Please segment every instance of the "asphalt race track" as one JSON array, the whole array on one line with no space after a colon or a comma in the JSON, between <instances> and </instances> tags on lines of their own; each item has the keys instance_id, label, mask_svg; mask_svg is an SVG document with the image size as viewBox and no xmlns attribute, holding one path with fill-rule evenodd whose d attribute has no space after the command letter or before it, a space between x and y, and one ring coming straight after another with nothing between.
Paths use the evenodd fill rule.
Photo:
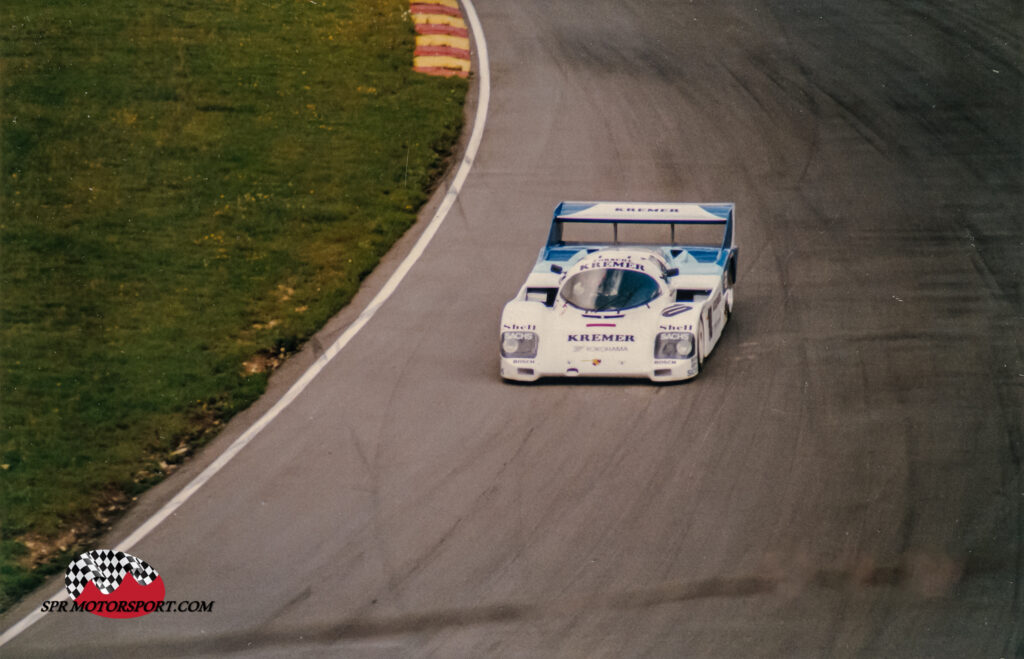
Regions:
<instances>
[{"instance_id":1,"label":"asphalt race track","mask_svg":"<svg viewBox=\"0 0 1024 659\"><path fill-rule=\"evenodd\" d=\"M767 1L475 0L490 51L493 94L481 149L457 203L420 261L390 300L301 396L178 511L131 550L161 571L170 599L215 600L214 612L110 620L87 614L48 614L0 650L4 656L343 656L347 657L1024 656L1024 366L1020 339L1024 336L1024 13L1019 2L781 0ZM524 279L544 239L553 206L562 199L734 201L741 249L735 316L700 379L682 385L576 381L512 385L497 378L497 315ZM113 546L179 489L269 405L266 401L240 419L193 464L147 495L108 540ZM343 313L274 383L271 399L355 316L356 308ZM62 586L56 580L0 621L6 629Z\"/></svg>"}]
</instances>

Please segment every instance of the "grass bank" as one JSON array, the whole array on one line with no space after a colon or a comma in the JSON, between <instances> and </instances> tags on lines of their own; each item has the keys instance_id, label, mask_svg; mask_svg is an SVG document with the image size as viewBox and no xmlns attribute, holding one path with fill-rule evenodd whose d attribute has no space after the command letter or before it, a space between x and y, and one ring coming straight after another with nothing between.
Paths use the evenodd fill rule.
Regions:
<instances>
[{"instance_id":1,"label":"grass bank","mask_svg":"<svg viewBox=\"0 0 1024 659\"><path fill-rule=\"evenodd\" d=\"M347 302L383 253L412 224L460 131L466 81L422 76L411 71L414 37L406 3L393 0L207 0L6 1L0 5L0 466L0 610L40 582L44 573L61 569L76 545L103 528L131 498L161 478L235 412L247 406L264 390L268 366L295 348Z\"/></svg>"}]
</instances>

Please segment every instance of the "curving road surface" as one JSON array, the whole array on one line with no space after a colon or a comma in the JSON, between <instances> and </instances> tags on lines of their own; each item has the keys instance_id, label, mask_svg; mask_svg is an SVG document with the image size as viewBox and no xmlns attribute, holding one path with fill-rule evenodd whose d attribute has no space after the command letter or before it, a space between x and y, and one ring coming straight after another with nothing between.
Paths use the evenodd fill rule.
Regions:
<instances>
[{"instance_id":1,"label":"curving road surface","mask_svg":"<svg viewBox=\"0 0 1024 659\"><path fill-rule=\"evenodd\" d=\"M206 486L131 551L160 569L171 599L216 600L213 614L149 615L130 622L50 613L2 649L3 656L321 656L371 657L1024 656L1024 440L1022 436L1024 303L1024 14L1015 1L649 0L476 0L491 54L494 91L482 146L458 203L409 277L369 324L302 395ZM700 379L671 387L629 382L503 384L497 377L497 319L534 261L557 200L592 199L735 201L741 250L736 316ZM269 403L237 421L201 458L146 497L109 539L112 546L188 480ZM354 316L344 312L276 381L271 398ZM6 628L58 588L54 582L1 621Z\"/></svg>"}]
</instances>

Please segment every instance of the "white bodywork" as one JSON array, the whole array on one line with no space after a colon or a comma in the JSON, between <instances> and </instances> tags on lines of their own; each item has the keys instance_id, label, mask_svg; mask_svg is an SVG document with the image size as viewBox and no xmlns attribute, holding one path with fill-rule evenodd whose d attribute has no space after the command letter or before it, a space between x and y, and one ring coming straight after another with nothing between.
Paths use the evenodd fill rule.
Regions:
<instances>
[{"instance_id":1,"label":"white bodywork","mask_svg":"<svg viewBox=\"0 0 1024 659\"><path fill-rule=\"evenodd\" d=\"M736 251L731 234L732 210L729 204L727 247L687 247L683 245L579 244L561 240L561 227L556 230L516 297L505 305L501 320L500 375L507 380L526 381L552 376L633 377L661 381L675 381L693 378L699 373L704 359L718 343L732 310ZM622 209L634 210L630 204L594 204L585 207L584 221L593 222L592 217L617 224L632 221ZM575 217L560 205L555 215L556 222ZM662 213L662 207L691 207L695 205L647 204Z\"/></svg>"}]
</instances>

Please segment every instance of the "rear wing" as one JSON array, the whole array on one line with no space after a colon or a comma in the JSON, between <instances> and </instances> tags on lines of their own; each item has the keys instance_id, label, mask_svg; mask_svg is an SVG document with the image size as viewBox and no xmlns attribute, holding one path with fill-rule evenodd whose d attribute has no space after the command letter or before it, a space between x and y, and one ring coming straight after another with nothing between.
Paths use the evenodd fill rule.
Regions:
<instances>
[{"instance_id":1,"label":"rear wing","mask_svg":"<svg viewBox=\"0 0 1024 659\"><path fill-rule=\"evenodd\" d=\"M702 225L708 227L721 227L722 235L720 249L735 249L734 227L734 203L699 204L695 203L631 202L577 202L563 201L555 209L547 244L550 247L576 242L565 240L566 228L575 225L612 225L611 242L620 243L620 227L631 230L639 225L660 225L669 227L668 239L675 246L677 226Z\"/></svg>"}]
</instances>

